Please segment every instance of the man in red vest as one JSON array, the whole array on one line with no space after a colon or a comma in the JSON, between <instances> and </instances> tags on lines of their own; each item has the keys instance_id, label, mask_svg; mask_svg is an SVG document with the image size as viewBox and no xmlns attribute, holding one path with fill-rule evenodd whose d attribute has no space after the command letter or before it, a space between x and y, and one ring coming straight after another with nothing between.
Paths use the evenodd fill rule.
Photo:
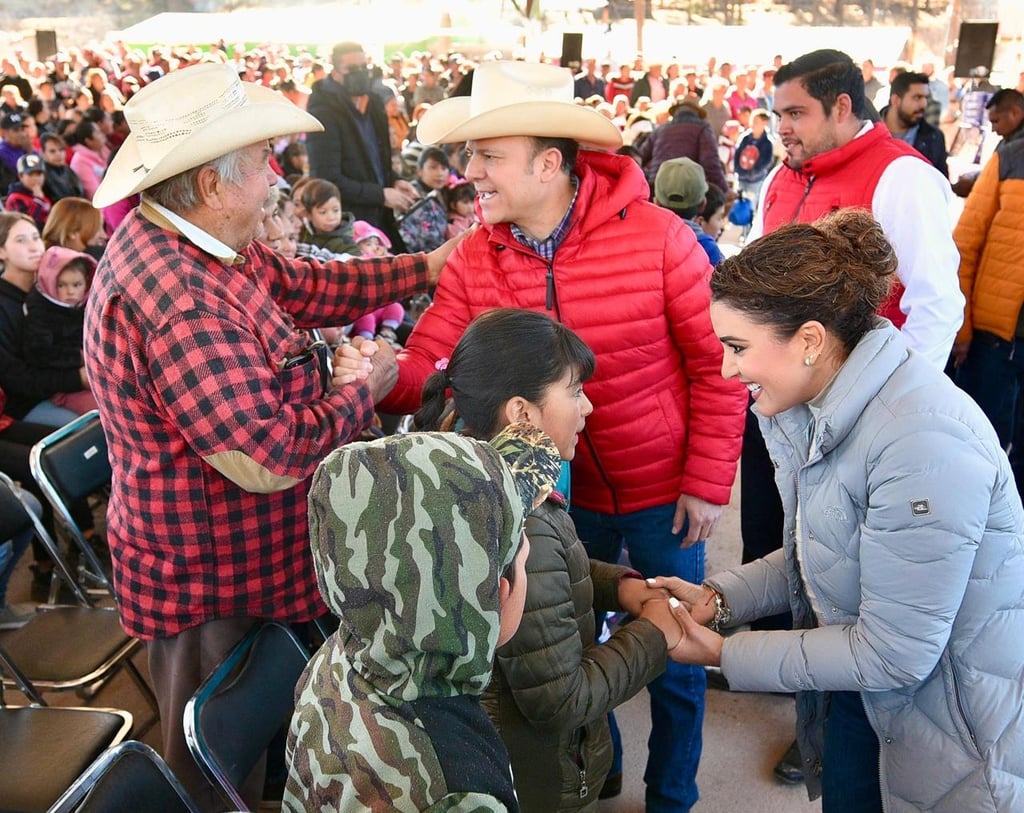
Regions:
<instances>
[{"instance_id":1,"label":"man in red vest","mask_svg":"<svg viewBox=\"0 0 1024 813\"><path fill-rule=\"evenodd\" d=\"M788 157L766 181L761 216L756 219L750 239L790 222L810 222L839 207L868 208L883 227L899 258L899 285L881 313L903 329L909 345L940 367L944 366L963 316L963 298L957 283L958 254L952 239L949 183L912 148L892 136L884 124L864 121L863 77L851 58L841 51L819 50L802 56L780 69L776 76L775 114L778 118L778 133Z\"/></svg>"},{"instance_id":2,"label":"man in red vest","mask_svg":"<svg viewBox=\"0 0 1024 813\"><path fill-rule=\"evenodd\" d=\"M778 69L773 110L787 158L765 180L761 202L748 241L791 222L810 222L838 208L857 207L868 209L882 226L899 259L897 284L879 313L901 328L910 347L943 368L963 318L964 299L958 284L959 255L953 240L949 207L951 192L948 180L908 144L892 137L885 124L866 121L864 77L852 59L841 51L826 49L805 54ZM775 476L755 419L748 415L741 461L741 529L744 543L743 562L758 558L782 546L782 511L777 493L770 486ZM800 758L794 744L774 771L783 782L802 781Z\"/></svg>"}]
</instances>

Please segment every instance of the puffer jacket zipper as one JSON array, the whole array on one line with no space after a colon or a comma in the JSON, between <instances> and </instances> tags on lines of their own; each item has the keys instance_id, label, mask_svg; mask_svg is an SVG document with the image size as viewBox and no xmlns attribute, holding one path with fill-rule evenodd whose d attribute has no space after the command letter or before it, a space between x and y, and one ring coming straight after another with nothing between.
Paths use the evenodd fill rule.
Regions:
<instances>
[{"instance_id":1,"label":"puffer jacket zipper","mask_svg":"<svg viewBox=\"0 0 1024 813\"><path fill-rule=\"evenodd\" d=\"M817 176L811 176L808 180L804 190L803 194L796 207L791 218L790 218L789 223L796 223L803 206L809 195Z\"/></svg>"},{"instance_id":2,"label":"puffer jacket zipper","mask_svg":"<svg viewBox=\"0 0 1024 813\"><path fill-rule=\"evenodd\" d=\"M961 689L960 683L955 666L950 658L949 666L953 691L957 711L960 716L962 722L970 737L976 749L979 745L974 731L971 726L963 705Z\"/></svg>"},{"instance_id":3,"label":"puffer jacket zipper","mask_svg":"<svg viewBox=\"0 0 1024 813\"><path fill-rule=\"evenodd\" d=\"M589 790L586 765L584 758L584 742L586 734L584 727L577 729L578 735L575 741L575 752L573 756L573 760L578 769L579 787L578 795L580 799L586 799L589 794Z\"/></svg>"},{"instance_id":4,"label":"puffer jacket zipper","mask_svg":"<svg viewBox=\"0 0 1024 813\"><path fill-rule=\"evenodd\" d=\"M554 320L558 322L563 323L557 291L554 269L554 260L546 262L547 268L545 277L546 281L546 289L545 306L547 310L552 311ZM586 443L602 481L611 498L613 508L612 513L616 515L620 513L617 495L596 451L586 427L581 434Z\"/></svg>"},{"instance_id":5,"label":"puffer jacket zipper","mask_svg":"<svg viewBox=\"0 0 1024 813\"><path fill-rule=\"evenodd\" d=\"M874 731L879 743L879 760L877 769L883 813L889 813L890 807L888 802L889 794L883 771L883 765L885 761L885 753L887 746L891 741L890 737L882 735L879 723L869 703L865 701L864 693L860 692L860 698L866 716L871 727Z\"/></svg>"}]
</instances>

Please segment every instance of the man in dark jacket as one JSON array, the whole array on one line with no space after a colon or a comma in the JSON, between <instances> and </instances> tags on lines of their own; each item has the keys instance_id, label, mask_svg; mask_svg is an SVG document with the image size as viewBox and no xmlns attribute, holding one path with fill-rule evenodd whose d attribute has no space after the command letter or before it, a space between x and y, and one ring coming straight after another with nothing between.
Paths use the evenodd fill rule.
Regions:
<instances>
[{"instance_id":1,"label":"man in dark jacket","mask_svg":"<svg viewBox=\"0 0 1024 813\"><path fill-rule=\"evenodd\" d=\"M584 61L583 71L576 75L574 82L574 94L576 98L587 99L594 95L598 95L605 99L606 85L605 79L597 75L597 64L595 58L589 58Z\"/></svg>"},{"instance_id":2,"label":"man in dark jacket","mask_svg":"<svg viewBox=\"0 0 1024 813\"><path fill-rule=\"evenodd\" d=\"M634 85L630 94L630 105L635 106L639 97L646 96L653 102L658 102L668 97L669 81L662 73L662 64L658 62L653 62L648 65L648 70Z\"/></svg>"},{"instance_id":3,"label":"man in dark jacket","mask_svg":"<svg viewBox=\"0 0 1024 813\"><path fill-rule=\"evenodd\" d=\"M659 167L666 161L674 158L687 157L703 166L707 181L716 185L724 191L728 189L724 168L718 154L716 140L711 127L705 120L706 115L696 101L686 100L672 107L673 116L670 121L659 127L644 140L640 148L642 165L652 189Z\"/></svg>"},{"instance_id":4,"label":"man in dark jacket","mask_svg":"<svg viewBox=\"0 0 1024 813\"><path fill-rule=\"evenodd\" d=\"M988 116L993 131L1003 139L996 147L997 152L1002 149L1008 144L1024 136L1024 96L1018 90L1006 88L995 93L986 105Z\"/></svg>"},{"instance_id":5,"label":"man in dark jacket","mask_svg":"<svg viewBox=\"0 0 1024 813\"><path fill-rule=\"evenodd\" d=\"M355 216L387 231L393 242L398 239L391 211L405 212L418 197L410 183L396 178L391 162L391 149L386 111L379 97L370 92L370 76L362 46L353 42L342 42L332 50L332 72L314 85L306 109L323 124L324 131L307 133L307 146L311 176L331 181L341 190L343 208Z\"/></svg>"},{"instance_id":6,"label":"man in dark jacket","mask_svg":"<svg viewBox=\"0 0 1024 813\"><path fill-rule=\"evenodd\" d=\"M906 142L927 158L944 176L949 177L945 140L941 131L927 122L925 116L929 95L928 77L924 73L900 72L893 80L890 91L890 104L880 111L880 116L893 136Z\"/></svg>"}]
</instances>

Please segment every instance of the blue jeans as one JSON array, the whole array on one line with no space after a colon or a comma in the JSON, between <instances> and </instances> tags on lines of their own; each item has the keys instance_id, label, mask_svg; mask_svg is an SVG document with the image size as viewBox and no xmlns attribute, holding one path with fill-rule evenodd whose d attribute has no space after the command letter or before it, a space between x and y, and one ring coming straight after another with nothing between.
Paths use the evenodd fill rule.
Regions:
<instances>
[{"instance_id":1,"label":"blue jeans","mask_svg":"<svg viewBox=\"0 0 1024 813\"><path fill-rule=\"evenodd\" d=\"M882 813L879 770L880 753L878 739L867 718L859 691L832 692L825 722L825 731L822 780L822 813Z\"/></svg>"},{"instance_id":2,"label":"blue jeans","mask_svg":"<svg viewBox=\"0 0 1024 813\"><path fill-rule=\"evenodd\" d=\"M669 662L665 672L649 685L652 724L648 742L648 760L644 780L646 784L646 808L649 813L684 813L698 801L696 777L701 751L706 680L703 668ZM577 531L591 558L617 563L624 546L628 549L631 565L646 577L661 575L677 576L694 583L702 583L704 576L704 543L700 542L687 549L679 548L686 531L673 535L671 528L676 507L674 503L626 514L608 515L573 507L571 512ZM599 615L598 631L604 621ZM621 771L620 754L616 761Z\"/></svg>"},{"instance_id":3,"label":"blue jeans","mask_svg":"<svg viewBox=\"0 0 1024 813\"><path fill-rule=\"evenodd\" d=\"M976 331L972 340L967 358L962 366L957 369L955 379L958 386L974 399L993 425L1002 446L1009 449L1009 458L1019 493L1024 494L1024 421L1022 417L1021 387L1024 382L1024 339L1004 340L988 332Z\"/></svg>"},{"instance_id":4,"label":"blue jeans","mask_svg":"<svg viewBox=\"0 0 1024 813\"><path fill-rule=\"evenodd\" d=\"M78 417L78 413L55 405L52 401L46 400L35 405L25 416L22 420L26 422L40 424L57 428L61 427Z\"/></svg>"}]
</instances>

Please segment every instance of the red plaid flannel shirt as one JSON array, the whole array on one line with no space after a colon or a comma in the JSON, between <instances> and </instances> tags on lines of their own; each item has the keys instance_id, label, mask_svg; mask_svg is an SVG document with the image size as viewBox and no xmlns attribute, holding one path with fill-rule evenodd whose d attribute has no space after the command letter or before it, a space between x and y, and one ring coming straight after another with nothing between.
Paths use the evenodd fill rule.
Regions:
<instances>
[{"instance_id":1,"label":"red plaid flannel shirt","mask_svg":"<svg viewBox=\"0 0 1024 813\"><path fill-rule=\"evenodd\" d=\"M424 255L343 262L287 261L256 242L242 253L243 263L228 266L177 235L152 224L135 209L111 241L97 271L87 307L85 341L88 372L108 439L114 478L107 520L119 608L126 631L142 639L170 637L205 621L236 616L305 621L325 611L317 589L308 539L306 504L307 482L321 458L368 426L373 408L367 387L358 383L324 393L316 360L282 370L283 361L299 354L309 341L299 327L345 323L383 303L400 299L427 285ZM203 461L206 456L233 451L277 476L298 478L297 486L272 493L247 492Z\"/></svg>"},{"instance_id":2,"label":"red plaid flannel shirt","mask_svg":"<svg viewBox=\"0 0 1024 813\"><path fill-rule=\"evenodd\" d=\"M8 211L24 213L31 217L42 232L52 207L51 201L46 197L37 197L22 184L18 182L11 190L4 201L4 208Z\"/></svg>"}]
</instances>

